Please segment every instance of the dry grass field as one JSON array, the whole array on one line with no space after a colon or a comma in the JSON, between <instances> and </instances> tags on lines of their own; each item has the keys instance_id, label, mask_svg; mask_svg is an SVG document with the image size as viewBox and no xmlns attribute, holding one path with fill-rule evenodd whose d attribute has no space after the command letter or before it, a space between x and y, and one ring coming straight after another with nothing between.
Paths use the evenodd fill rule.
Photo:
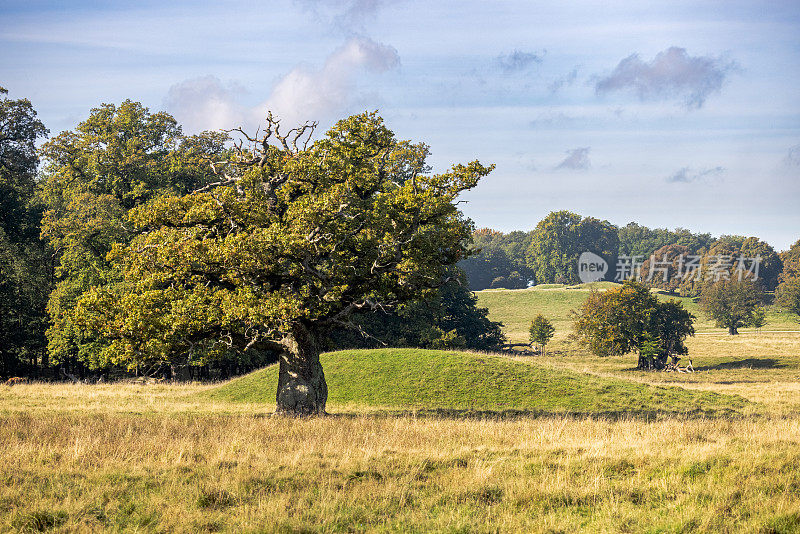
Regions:
<instances>
[{"instance_id":1,"label":"dry grass field","mask_svg":"<svg viewBox=\"0 0 800 534\"><path fill-rule=\"evenodd\" d=\"M633 370L634 356L598 360L575 347L561 331L551 356L515 359L536 369L533 376L584 377L586 385L577 384L556 403L536 400L547 409L513 413L498 411L440 413L414 409L388 409L355 403L358 391L331 405L329 417L300 420L272 417L268 393L259 402L248 402L259 382L254 378L227 385L112 384L100 385L31 384L0 388L0 531L260 532L800 532L800 333L747 333L735 338L711 334L690 339L695 374L642 373ZM725 396L712 398L731 407L722 412L684 413L629 409L622 413L572 399L590 391L588 383L618 396L663 390L649 385L679 386L688 398L710 391L748 399L737 404ZM561 413L553 406L585 406L584 414ZM353 372L329 359L332 384L335 372ZM238 400L215 392L232 390L249 392ZM501 366L512 379L527 376L516 368Z\"/></svg>"}]
</instances>

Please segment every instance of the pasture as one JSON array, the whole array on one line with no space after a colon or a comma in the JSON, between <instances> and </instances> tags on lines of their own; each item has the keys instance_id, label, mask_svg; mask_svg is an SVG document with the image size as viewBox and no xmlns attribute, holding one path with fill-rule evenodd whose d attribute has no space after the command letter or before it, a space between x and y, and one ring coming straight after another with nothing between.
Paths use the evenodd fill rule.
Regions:
<instances>
[{"instance_id":1,"label":"pasture","mask_svg":"<svg viewBox=\"0 0 800 534\"><path fill-rule=\"evenodd\" d=\"M800 334L788 332L800 329L781 314L771 313L763 331L727 337L702 320L689 345L696 374L650 373L634 371L635 355L598 360L570 341L568 312L588 295L586 288L479 292L480 305L489 307L493 319L503 320L511 338L519 340L536 312L552 318L558 331L547 357L517 357L449 351L402 350L342 351L322 356L330 390L329 417L302 419L271 417L277 372L271 367L221 384L27 384L0 388L0 531L281 532L798 532L800 519Z\"/></svg>"}]
</instances>

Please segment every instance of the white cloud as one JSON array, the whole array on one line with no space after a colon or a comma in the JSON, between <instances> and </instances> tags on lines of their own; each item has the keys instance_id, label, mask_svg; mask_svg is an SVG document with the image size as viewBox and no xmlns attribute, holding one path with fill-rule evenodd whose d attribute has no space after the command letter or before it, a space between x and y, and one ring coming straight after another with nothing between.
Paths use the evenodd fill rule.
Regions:
<instances>
[{"instance_id":1,"label":"white cloud","mask_svg":"<svg viewBox=\"0 0 800 534\"><path fill-rule=\"evenodd\" d=\"M241 126L246 129L253 129L264 120L268 111L272 111L276 117L289 127L309 121L322 121L335 118L359 102L362 96L359 92L358 75L364 72L380 73L399 67L400 60L396 50L392 47L361 37L354 37L349 39L326 58L323 67L318 69L307 66L297 66L276 83L267 99L255 107L250 107L239 104L246 91L240 86L233 83L225 84L213 75L185 80L172 86L164 102L167 110L175 116L188 133L204 130L227 129Z\"/></svg>"},{"instance_id":2,"label":"white cloud","mask_svg":"<svg viewBox=\"0 0 800 534\"><path fill-rule=\"evenodd\" d=\"M268 99L258 108L263 117L268 109L286 123L291 124L313 120L323 120L343 111L358 98L357 76L361 72L383 72L399 67L400 59L396 50L392 47L361 37L354 37L328 56L322 68L318 69L300 66L292 70L277 83Z\"/></svg>"},{"instance_id":3,"label":"white cloud","mask_svg":"<svg viewBox=\"0 0 800 534\"><path fill-rule=\"evenodd\" d=\"M567 152L567 156L560 164L555 167L558 170L562 169L581 170L586 170L590 168L590 162L589 157L590 147L579 147L568 151Z\"/></svg>"},{"instance_id":4,"label":"white cloud","mask_svg":"<svg viewBox=\"0 0 800 534\"><path fill-rule=\"evenodd\" d=\"M790 167L800 167L800 145L797 145L790 148L788 152L783 161L785 166Z\"/></svg>"},{"instance_id":5,"label":"white cloud","mask_svg":"<svg viewBox=\"0 0 800 534\"><path fill-rule=\"evenodd\" d=\"M554 94L561 90L562 88L570 86L574 83L577 78L578 72L578 67L576 67L568 73L556 79L550 83L548 87L551 93Z\"/></svg>"},{"instance_id":6,"label":"white cloud","mask_svg":"<svg viewBox=\"0 0 800 534\"><path fill-rule=\"evenodd\" d=\"M189 79L171 86L165 100L165 107L178 121L188 133L206 130L228 129L249 123L249 111L236 102L245 92L244 88L234 83L225 84L213 75L208 75L201 77Z\"/></svg>"},{"instance_id":7,"label":"white cloud","mask_svg":"<svg viewBox=\"0 0 800 534\"><path fill-rule=\"evenodd\" d=\"M333 26L346 32L363 32L367 20L374 18L383 6L390 3L396 3L396 0L297 0L297 2L313 13L319 18L326 21Z\"/></svg>"},{"instance_id":8,"label":"white cloud","mask_svg":"<svg viewBox=\"0 0 800 534\"><path fill-rule=\"evenodd\" d=\"M736 68L735 63L723 59L706 56L689 56L684 48L670 47L656 55L652 61L646 62L641 59L638 54L633 54L622 60L610 74L597 80L595 87L597 93L606 93L628 89L634 90L642 100L651 99L668 99L681 96L687 108L700 108L711 94L720 90L729 72Z\"/></svg>"},{"instance_id":9,"label":"white cloud","mask_svg":"<svg viewBox=\"0 0 800 534\"><path fill-rule=\"evenodd\" d=\"M670 183L690 183L700 181L704 181L708 179L718 177L725 172L725 168L718 166L716 167L696 170L689 167L683 167L673 174L666 178L666 181Z\"/></svg>"},{"instance_id":10,"label":"white cloud","mask_svg":"<svg viewBox=\"0 0 800 534\"><path fill-rule=\"evenodd\" d=\"M508 74L524 70L534 64L540 64L543 60L545 54L544 50L541 54L520 51L515 49L511 54L503 54L494 59L502 71Z\"/></svg>"}]
</instances>

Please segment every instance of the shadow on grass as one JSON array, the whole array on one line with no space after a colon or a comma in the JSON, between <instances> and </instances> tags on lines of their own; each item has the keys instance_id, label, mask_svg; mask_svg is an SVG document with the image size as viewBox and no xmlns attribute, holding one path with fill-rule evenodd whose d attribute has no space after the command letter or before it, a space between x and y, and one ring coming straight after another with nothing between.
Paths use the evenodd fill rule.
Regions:
<instances>
[{"instance_id":1,"label":"shadow on grass","mask_svg":"<svg viewBox=\"0 0 800 534\"><path fill-rule=\"evenodd\" d=\"M790 367L785 363L773 358L748 358L746 359L719 363L714 365L698 366L694 370L701 371L740 369L774 369Z\"/></svg>"},{"instance_id":2,"label":"shadow on grass","mask_svg":"<svg viewBox=\"0 0 800 534\"><path fill-rule=\"evenodd\" d=\"M367 417L388 418L403 417L460 420L477 420L510 421L526 419L571 418L588 420L609 421L632 420L647 422L679 418L691 419L702 418L743 418L748 417L737 410L727 408L714 410L704 410L698 409L685 412L669 411L641 411L629 410L584 412L578 411L570 411L504 410L485 410L451 409L439 408L441 409L397 410L380 410L360 412L336 412L324 414L324 418L354 419ZM288 417L274 414L257 414L256 417Z\"/></svg>"}]
</instances>

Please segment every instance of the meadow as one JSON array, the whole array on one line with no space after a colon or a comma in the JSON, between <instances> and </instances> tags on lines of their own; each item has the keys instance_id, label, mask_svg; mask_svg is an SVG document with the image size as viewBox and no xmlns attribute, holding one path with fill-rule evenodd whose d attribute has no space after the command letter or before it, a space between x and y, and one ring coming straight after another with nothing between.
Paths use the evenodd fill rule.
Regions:
<instances>
[{"instance_id":1,"label":"meadow","mask_svg":"<svg viewBox=\"0 0 800 534\"><path fill-rule=\"evenodd\" d=\"M510 337L520 336L533 314L542 313L554 319L557 330L552 353L531 357L419 350L344 351L322 355L330 391L329 416L299 420L273 416L276 369L267 368L222 384L28 384L0 389L0 531L275 532L745 532L780 533L800 530L800 347L797 324L774 312L762 332L748 331L732 339L702 320L689 345L696 374L635 372L635 355L600 359L585 353L570 340L568 312L588 294L587 288L479 292L480 303L505 324Z\"/></svg>"}]
</instances>

